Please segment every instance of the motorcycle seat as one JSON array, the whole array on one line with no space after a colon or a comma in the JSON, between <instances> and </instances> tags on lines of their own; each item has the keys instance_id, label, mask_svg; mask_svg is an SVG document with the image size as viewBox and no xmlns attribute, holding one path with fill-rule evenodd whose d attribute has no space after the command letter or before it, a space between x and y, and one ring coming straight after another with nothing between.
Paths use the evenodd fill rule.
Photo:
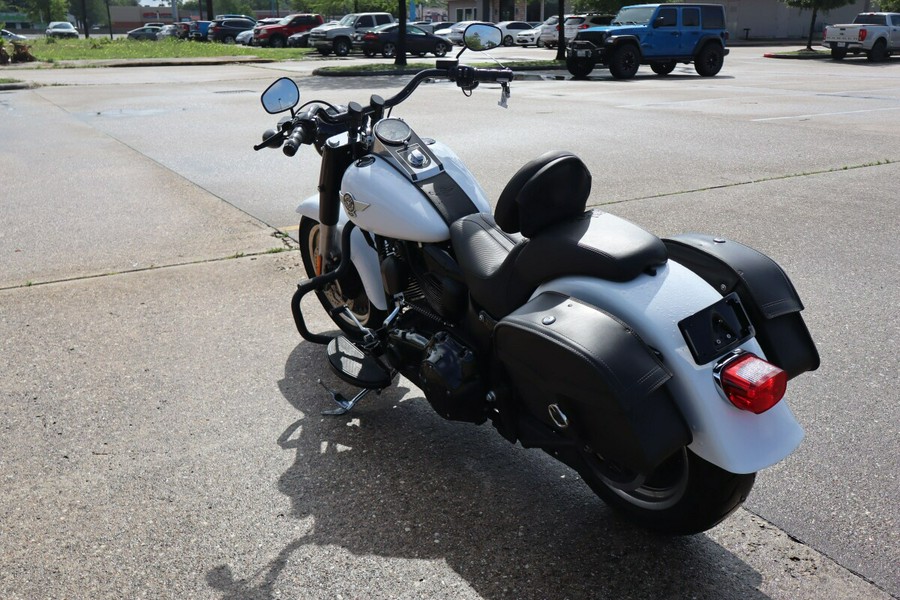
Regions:
<instances>
[{"instance_id":1,"label":"motorcycle seat","mask_svg":"<svg viewBox=\"0 0 900 600\"><path fill-rule=\"evenodd\" d=\"M526 302L535 289L544 282L563 276L578 275L622 282L631 280L644 273L650 273L667 261L667 249L660 239L627 220L599 211L589 211L540 231L532 239L503 231L489 214L481 213L465 216L451 225L451 241L472 298L494 318L502 318Z\"/></svg>"},{"instance_id":2,"label":"motorcycle seat","mask_svg":"<svg viewBox=\"0 0 900 600\"><path fill-rule=\"evenodd\" d=\"M585 275L615 281L628 281L665 263L667 259L667 249L660 239L629 221L598 211L585 211L591 184L590 172L578 157L568 152L549 152L524 165L513 177L502 192L493 216L483 213L468 215L457 220L450 227L451 241L472 298L492 316L499 319L521 306L541 283L566 275Z\"/></svg>"}]
</instances>

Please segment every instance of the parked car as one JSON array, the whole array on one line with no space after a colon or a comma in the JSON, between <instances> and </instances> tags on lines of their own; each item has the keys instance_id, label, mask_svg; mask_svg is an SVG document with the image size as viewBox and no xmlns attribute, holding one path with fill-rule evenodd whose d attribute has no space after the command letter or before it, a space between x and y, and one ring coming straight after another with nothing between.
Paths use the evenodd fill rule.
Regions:
<instances>
[{"instance_id":1,"label":"parked car","mask_svg":"<svg viewBox=\"0 0 900 600\"><path fill-rule=\"evenodd\" d=\"M289 37L286 43L287 47L297 48L296 47L304 48L309 46L309 39L310 31L303 32L294 34Z\"/></svg>"},{"instance_id":2,"label":"parked car","mask_svg":"<svg viewBox=\"0 0 900 600\"><path fill-rule=\"evenodd\" d=\"M253 30L251 29L239 33L235 38L235 43L239 45L246 45L244 46L252 45L253 34Z\"/></svg>"},{"instance_id":3,"label":"parked car","mask_svg":"<svg viewBox=\"0 0 900 600\"><path fill-rule=\"evenodd\" d=\"M189 39L195 41L208 41L208 30L212 22L210 21L195 21L191 23Z\"/></svg>"},{"instance_id":4,"label":"parked car","mask_svg":"<svg viewBox=\"0 0 900 600\"><path fill-rule=\"evenodd\" d=\"M502 44L505 46L513 46L516 42L516 36L519 32L529 30L533 28L533 26L526 22L520 21L502 21L495 24L501 30L502 38Z\"/></svg>"},{"instance_id":5,"label":"parked car","mask_svg":"<svg viewBox=\"0 0 900 600\"><path fill-rule=\"evenodd\" d=\"M552 48L558 46L559 24L558 16L550 16L541 26L541 30L540 39L545 47Z\"/></svg>"},{"instance_id":6,"label":"parked car","mask_svg":"<svg viewBox=\"0 0 900 600\"><path fill-rule=\"evenodd\" d=\"M127 39L134 40L153 41L157 41L157 35L163 28L156 26L145 26L134 29L127 32Z\"/></svg>"},{"instance_id":7,"label":"parked car","mask_svg":"<svg viewBox=\"0 0 900 600\"><path fill-rule=\"evenodd\" d=\"M236 40L236 36L243 31L252 31L256 21L241 17L242 18L227 18L213 21L209 27L207 36L209 40L229 44L234 44Z\"/></svg>"},{"instance_id":8,"label":"parked car","mask_svg":"<svg viewBox=\"0 0 900 600\"><path fill-rule=\"evenodd\" d=\"M221 14L214 17L213 21L219 20L235 18L239 18L246 19L251 21L256 22L255 18L251 16L242 14Z\"/></svg>"},{"instance_id":9,"label":"parked car","mask_svg":"<svg viewBox=\"0 0 900 600\"><path fill-rule=\"evenodd\" d=\"M69 22L50 22L45 32L46 36L52 38L79 38L79 31Z\"/></svg>"},{"instance_id":10,"label":"parked car","mask_svg":"<svg viewBox=\"0 0 900 600\"><path fill-rule=\"evenodd\" d=\"M253 45L279 47L285 46L289 37L298 33L307 32L316 27L323 24L324 20L320 14L299 13L289 15L278 20L274 23L270 23L254 28L253 39Z\"/></svg>"},{"instance_id":11,"label":"parked car","mask_svg":"<svg viewBox=\"0 0 900 600\"><path fill-rule=\"evenodd\" d=\"M394 23L379 26L366 33L355 34L354 46L359 45L366 57L372 57L379 53L387 58L396 56L399 38L399 24ZM405 38L406 50L409 54L416 54L423 56L427 53L431 53L438 57L443 57L451 47L450 43L445 38L429 33L414 25L407 25Z\"/></svg>"},{"instance_id":12,"label":"parked car","mask_svg":"<svg viewBox=\"0 0 900 600\"><path fill-rule=\"evenodd\" d=\"M0 37L3 41L11 43L12 42L22 42L27 40L28 38L24 36L14 33L5 29L0 29Z\"/></svg>"},{"instance_id":13,"label":"parked car","mask_svg":"<svg viewBox=\"0 0 900 600\"><path fill-rule=\"evenodd\" d=\"M180 33L179 28L174 24L164 25L156 34L157 40L173 39L177 39Z\"/></svg>"},{"instance_id":14,"label":"parked car","mask_svg":"<svg viewBox=\"0 0 900 600\"><path fill-rule=\"evenodd\" d=\"M574 15L567 17L564 23L564 33L566 42L573 40L579 31L594 27L609 25L616 15L583 14L585 15Z\"/></svg>"},{"instance_id":15,"label":"parked car","mask_svg":"<svg viewBox=\"0 0 900 600\"><path fill-rule=\"evenodd\" d=\"M452 22L443 22L435 24L434 29L434 34L449 39L450 32L451 28L456 24Z\"/></svg>"},{"instance_id":16,"label":"parked car","mask_svg":"<svg viewBox=\"0 0 900 600\"><path fill-rule=\"evenodd\" d=\"M517 33L515 41L516 45L525 47L532 45L538 47L542 47L544 44L540 37L542 29L542 25L540 24L531 29L521 31Z\"/></svg>"}]
</instances>

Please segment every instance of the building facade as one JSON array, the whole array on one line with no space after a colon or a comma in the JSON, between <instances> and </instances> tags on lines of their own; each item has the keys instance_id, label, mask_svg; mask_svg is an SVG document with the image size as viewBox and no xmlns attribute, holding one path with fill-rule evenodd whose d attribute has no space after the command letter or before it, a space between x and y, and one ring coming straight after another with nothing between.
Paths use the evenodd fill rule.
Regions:
<instances>
[{"instance_id":1,"label":"building facade","mask_svg":"<svg viewBox=\"0 0 900 600\"><path fill-rule=\"evenodd\" d=\"M780 0L718 0L725 6L728 32L732 40L759 39L805 39L809 31L811 12L789 7ZM558 12L558 0L533 1L521 0L448 0L448 21L481 20L495 22L510 20L542 21ZM819 11L813 31L821 32L826 24L851 22L857 13L877 10L872 0L857 0L852 4L824 13Z\"/></svg>"}]
</instances>

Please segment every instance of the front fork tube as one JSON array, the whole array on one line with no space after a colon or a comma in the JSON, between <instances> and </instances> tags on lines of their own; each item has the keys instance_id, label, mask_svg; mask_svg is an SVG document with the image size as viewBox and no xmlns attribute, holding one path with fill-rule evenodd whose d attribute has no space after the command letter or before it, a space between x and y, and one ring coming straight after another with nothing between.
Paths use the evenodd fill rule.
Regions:
<instances>
[{"instance_id":1,"label":"front fork tube","mask_svg":"<svg viewBox=\"0 0 900 600\"><path fill-rule=\"evenodd\" d=\"M317 275L321 275L328 267L332 267L340 258L338 251L338 226L341 206L340 187L343 175L353 161L353 154L352 144L339 145L338 138L331 138L323 146L319 182L319 257L315 266Z\"/></svg>"}]
</instances>

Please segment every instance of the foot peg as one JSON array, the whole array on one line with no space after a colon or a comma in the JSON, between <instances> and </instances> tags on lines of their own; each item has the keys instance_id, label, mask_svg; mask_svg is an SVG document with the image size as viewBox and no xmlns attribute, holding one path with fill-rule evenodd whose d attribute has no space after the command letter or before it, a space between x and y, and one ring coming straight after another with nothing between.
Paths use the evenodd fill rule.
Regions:
<instances>
[{"instance_id":1,"label":"foot peg","mask_svg":"<svg viewBox=\"0 0 900 600\"><path fill-rule=\"evenodd\" d=\"M379 391L389 386L394 374L390 372L376 359L362 350L344 336L339 336L328 342L327 351L329 363L336 375L344 381L361 389L354 397L349 400L341 394L326 387L321 380L317 380L328 392L339 407L322 413L326 415L338 416L345 414L351 410L359 400L373 390Z\"/></svg>"}]
</instances>

